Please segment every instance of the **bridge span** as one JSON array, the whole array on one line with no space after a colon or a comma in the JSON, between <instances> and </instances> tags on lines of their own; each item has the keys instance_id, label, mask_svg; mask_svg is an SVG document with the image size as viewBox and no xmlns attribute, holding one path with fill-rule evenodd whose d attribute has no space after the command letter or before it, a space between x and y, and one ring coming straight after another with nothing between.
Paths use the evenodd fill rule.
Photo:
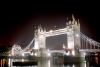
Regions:
<instances>
[{"instance_id":1,"label":"bridge span","mask_svg":"<svg viewBox=\"0 0 100 67\"><path fill-rule=\"evenodd\" d=\"M100 52L100 49L79 49L80 52Z\"/></svg>"},{"instance_id":2,"label":"bridge span","mask_svg":"<svg viewBox=\"0 0 100 67\"><path fill-rule=\"evenodd\" d=\"M46 31L46 29L44 29L40 26L37 26L39 27L35 30L34 37L27 47L25 49L21 49L21 47L17 45L15 45L12 47L11 54L15 56L18 55L22 55L23 52L28 52L36 54L36 55L41 57L42 56L46 56L46 55L46 54L50 53L55 52L63 53L69 55L70 52L72 54L76 57L85 57L84 53L87 52L100 52L100 43L83 34L80 30L80 25L79 21L80 20L76 21L73 15L72 16L72 20L67 22L66 25L66 27L61 29L55 30ZM59 35L63 35L61 34L66 34L67 36L67 41L66 39L67 44L65 45L68 46L63 49L65 50L52 50L48 51L46 48L46 37L54 36ZM66 48L70 49L72 50L67 50ZM49 56L48 54L47 57L48 56ZM63 45L62 46L63 48ZM33 46L35 47L32 47ZM68 51L65 51L66 50Z\"/></svg>"}]
</instances>

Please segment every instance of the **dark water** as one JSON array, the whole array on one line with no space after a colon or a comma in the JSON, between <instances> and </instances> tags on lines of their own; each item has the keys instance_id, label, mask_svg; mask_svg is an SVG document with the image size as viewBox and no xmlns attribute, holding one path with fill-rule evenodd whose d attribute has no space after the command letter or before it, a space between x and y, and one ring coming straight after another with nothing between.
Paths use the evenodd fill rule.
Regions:
<instances>
[{"instance_id":1,"label":"dark water","mask_svg":"<svg viewBox=\"0 0 100 67\"><path fill-rule=\"evenodd\" d=\"M79 64L68 64L64 65L63 62L63 60L64 59L60 58L57 60L51 60L53 59L49 60L44 60L38 61L38 65L33 66L35 65L32 66L22 66L25 67L99 67L98 64L98 57L93 57L88 59L90 60L88 62L84 62ZM21 66L12 66L12 62L15 61L23 61L23 62L27 60L23 59L13 59L5 58L1 58L0 61L0 67L23 67ZM68 61L70 61L69 59Z\"/></svg>"}]
</instances>

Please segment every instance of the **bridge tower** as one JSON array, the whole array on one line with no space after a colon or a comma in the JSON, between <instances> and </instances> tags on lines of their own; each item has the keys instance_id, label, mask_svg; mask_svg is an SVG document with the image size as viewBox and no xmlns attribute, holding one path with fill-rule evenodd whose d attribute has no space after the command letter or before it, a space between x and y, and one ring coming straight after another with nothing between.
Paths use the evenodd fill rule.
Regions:
<instances>
[{"instance_id":1,"label":"bridge tower","mask_svg":"<svg viewBox=\"0 0 100 67\"><path fill-rule=\"evenodd\" d=\"M34 48L32 49L35 49L37 54L37 56L43 56L44 54L43 53L46 49L45 42L46 44L45 40L46 42L46 37L44 35L40 35L40 33L45 33L46 32L45 28L43 31L43 27L42 29L41 25L37 27L39 28L35 30L35 32L34 37L35 35Z\"/></svg>"},{"instance_id":2,"label":"bridge tower","mask_svg":"<svg viewBox=\"0 0 100 67\"><path fill-rule=\"evenodd\" d=\"M34 45L34 50L35 48L38 52L37 51L38 55L36 56L41 56L46 55L42 53L46 53L43 51L46 51L46 44L45 40L46 42L46 37L59 35L63 34L67 34L67 48L70 49L71 49L70 52L71 54L75 53L73 54L77 57L82 57L83 56L84 58L84 54L81 52L80 54L79 50L81 46L80 43L80 33L79 35L80 31L80 26L79 19L77 22L75 19L73 15L72 16L72 21L68 21L66 24L66 28L55 30L51 32L49 31L50 32L46 32L46 30L41 27L41 25L37 27L39 28L35 30L35 36L34 34L35 38Z\"/></svg>"},{"instance_id":3,"label":"bridge tower","mask_svg":"<svg viewBox=\"0 0 100 67\"><path fill-rule=\"evenodd\" d=\"M67 22L66 25L67 28L70 33L69 35L67 32L67 44L68 46L67 47L72 49L73 50L76 57L77 57L84 58L82 59L83 61L85 56L83 52L79 52L80 47L81 49L80 36L80 27L79 18L77 22L72 14L72 21Z\"/></svg>"}]
</instances>

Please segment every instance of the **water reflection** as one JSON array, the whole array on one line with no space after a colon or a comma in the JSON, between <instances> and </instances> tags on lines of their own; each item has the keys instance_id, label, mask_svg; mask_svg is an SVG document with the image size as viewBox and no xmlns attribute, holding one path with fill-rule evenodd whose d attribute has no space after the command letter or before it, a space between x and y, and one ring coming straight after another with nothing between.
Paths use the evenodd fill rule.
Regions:
<instances>
[{"instance_id":1,"label":"water reflection","mask_svg":"<svg viewBox=\"0 0 100 67\"><path fill-rule=\"evenodd\" d=\"M5 67L6 65L6 61L7 63L6 59L2 58L4 59L0 59L0 65L1 67Z\"/></svg>"},{"instance_id":2,"label":"water reflection","mask_svg":"<svg viewBox=\"0 0 100 67\"><path fill-rule=\"evenodd\" d=\"M61 59L56 59L52 60L54 59L46 60L40 60L38 61L38 65L33 66L35 65L31 66L23 66L26 67L92 67L90 66L97 67L98 65L98 57L93 57L89 59L89 62L85 62L78 64L68 64L64 65L63 63L63 59L59 58ZM23 61L28 61L30 60L20 59L13 59L7 58L4 58L0 59L0 67L15 67L17 66L13 66L12 62L16 61L20 61L25 62ZM19 67L20 67L20 66L19 65Z\"/></svg>"}]
</instances>

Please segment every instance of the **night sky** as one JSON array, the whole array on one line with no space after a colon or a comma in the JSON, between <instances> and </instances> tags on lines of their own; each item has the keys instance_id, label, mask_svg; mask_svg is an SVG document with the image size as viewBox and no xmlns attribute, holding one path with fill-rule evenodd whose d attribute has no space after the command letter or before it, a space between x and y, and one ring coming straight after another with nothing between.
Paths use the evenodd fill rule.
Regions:
<instances>
[{"instance_id":1,"label":"night sky","mask_svg":"<svg viewBox=\"0 0 100 67\"><path fill-rule=\"evenodd\" d=\"M34 37L34 31L36 26L37 28L40 24L44 29L44 27L48 30L54 29L54 26L56 26L56 29L65 28L66 26L67 19L68 17L70 21L71 19L71 17L73 13L76 20L79 19L80 21L81 28L81 32L87 36L99 42L100 42L100 38L99 25L100 21L99 14L100 16L99 6L98 2L92 2L94 1L89 2L85 1L75 1L67 0L65 1L45 1L29 2L25 1L21 2L1 2L0 7L0 45L4 45L11 46L14 44L17 44L23 47L27 46L31 41ZM62 44L66 44L66 35L61 35L63 36L48 37L46 41L47 47L51 47L49 48L52 49L54 45L58 48L62 47Z\"/></svg>"}]
</instances>

